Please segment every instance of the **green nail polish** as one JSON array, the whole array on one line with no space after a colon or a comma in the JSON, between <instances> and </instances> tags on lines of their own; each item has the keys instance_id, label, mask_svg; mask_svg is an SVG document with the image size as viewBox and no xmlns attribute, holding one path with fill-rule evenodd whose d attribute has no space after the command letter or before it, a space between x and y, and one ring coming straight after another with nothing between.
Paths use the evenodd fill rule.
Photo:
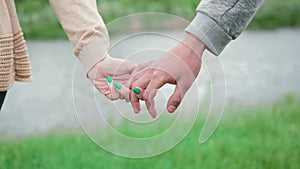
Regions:
<instances>
[{"instance_id":1,"label":"green nail polish","mask_svg":"<svg viewBox=\"0 0 300 169\"><path fill-rule=\"evenodd\" d=\"M109 76L107 76L107 80L110 84L112 82L112 78Z\"/></svg>"},{"instance_id":2,"label":"green nail polish","mask_svg":"<svg viewBox=\"0 0 300 169\"><path fill-rule=\"evenodd\" d=\"M123 86L119 83L118 82L114 82L113 84L117 89L121 89L122 87Z\"/></svg>"},{"instance_id":3,"label":"green nail polish","mask_svg":"<svg viewBox=\"0 0 300 169\"><path fill-rule=\"evenodd\" d=\"M136 87L132 89L134 92L134 93L139 94L141 93L140 89Z\"/></svg>"}]
</instances>

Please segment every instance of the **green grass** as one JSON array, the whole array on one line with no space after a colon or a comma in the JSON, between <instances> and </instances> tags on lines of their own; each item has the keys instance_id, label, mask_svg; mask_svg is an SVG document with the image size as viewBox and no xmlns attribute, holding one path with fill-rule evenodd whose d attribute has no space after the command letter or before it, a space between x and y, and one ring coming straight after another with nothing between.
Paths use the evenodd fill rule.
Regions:
<instances>
[{"instance_id":1,"label":"green grass","mask_svg":"<svg viewBox=\"0 0 300 169\"><path fill-rule=\"evenodd\" d=\"M125 168L136 169L144 168L159 169L187 169L206 168L213 169L222 168L239 169L243 168L252 169L300 169L300 100L292 95L288 95L284 98L271 106L262 106L244 109L245 110L231 109L227 109L223 119L217 131L209 141L203 144L197 144L198 134L202 124L199 120L187 137L177 146L173 149L161 155L154 157L142 159L132 159L119 157L111 154L101 149L91 141L83 133L63 133L54 132L50 134L42 136L33 136L26 138L14 140L10 138L2 138L0 142L0 169L27 169L44 168L67 169L84 168L91 169L95 168L108 169L121 169ZM132 134L137 132L133 129Z\"/></svg>"},{"instance_id":2,"label":"green grass","mask_svg":"<svg viewBox=\"0 0 300 169\"><path fill-rule=\"evenodd\" d=\"M97 0L98 4L98 9L105 21L107 23L125 15L141 12L161 12L173 14L190 20L195 16L195 9L199 1L200 0L162 0L143 1L129 0ZM37 38L41 39L62 38L66 37L48 1L49 0L40 0L36 1L28 0L15 0L20 21L27 38L35 39ZM282 27L300 27L300 0L266 0L263 6L259 11L253 21L249 26L249 28L256 29L272 29Z\"/></svg>"}]
</instances>

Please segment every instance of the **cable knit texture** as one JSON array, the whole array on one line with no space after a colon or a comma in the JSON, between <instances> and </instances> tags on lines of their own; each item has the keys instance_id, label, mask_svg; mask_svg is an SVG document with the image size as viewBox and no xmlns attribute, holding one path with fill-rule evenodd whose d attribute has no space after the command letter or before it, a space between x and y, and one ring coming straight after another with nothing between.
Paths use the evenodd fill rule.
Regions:
<instances>
[{"instance_id":1,"label":"cable knit texture","mask_svg":"<svg viewBox=\"0 0 300 169\"><path fill-rule=\"evenodd\" d=\"M14 1L12 0L0 0L0 8L1 12L0 21L0 91L5 91L9 89L13 85L14 81L31 81L31 75L30 64L28 54L23 35L17 16Z\"/></svg>"},{"instance_id":2,"label":"cable knit texture","mask_svg":"<svg viewBox=\"0 0 300 169\"><path fill-rule=\"evenodd\" d=\"M15 34L13 40L14 49L13 47L14 61L15 79L17 81L30 81L31 79L31 74L30 63L28 55L27 48L25 44L25 42L22 31L21 33L20 31L19 33Z\"/></svg>"}]
</instances>

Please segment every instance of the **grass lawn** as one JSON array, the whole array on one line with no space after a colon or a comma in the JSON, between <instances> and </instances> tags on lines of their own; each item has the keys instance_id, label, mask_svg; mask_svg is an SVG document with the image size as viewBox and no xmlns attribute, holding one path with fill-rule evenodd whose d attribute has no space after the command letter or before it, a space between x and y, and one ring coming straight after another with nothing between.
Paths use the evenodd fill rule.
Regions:
<instances>
[{"instance_id":1,"label":"grass lawn","mask_svg":"<svg viewBox=\"0 0 300 169\"><path fill-rule=\"evenodd\" d=\"M160 12L173 14L190 20L195 16L195 9L199 2L199 0L157 0L147 1L125 0L97 0L98 9L105 21L107 23L123 16L139 12ZM45 39L62 38L66 37L50 5L48 0L39 0L35 1L29 0L15 0L19 17L24 33L27 38L34 38ZM256 29L271 29L281 27L300 27L300 0L266 0L263 6L259 11L250 25L249 28Z\"/></svg>"},{"instance_id":2,"label":"grass lawn","mask_svg":"<svg viewBox=\"0 0 300 169\"><path fill-rule=\"evenodd\" d=\"M223 119L217 131L209 141L203 144L197 143L198 136L202 123L198 122L186 138L177 146L173 149L161 155L154 157L142 159L132 159L119 157L111 154L101 149L91 141L83 133L64 133L54 132L51 134L40 136L33 136L26 138L14 140L10 138L2 138L0 142L0 169L35 169L39 168L48 169L73 169L77 168L96 169L122 169L126 168L135 169L147 168L156 169L191 169L206 168L213 169L222 168L239 169L243 168L252 169L300 169L300 100L291 95L287 95L285 98L275 103L271 106L263 106L248 108L243 110L231 109L227 109ZM137 131L132 130L133 133Z\"/></svg>"}]
</instances>

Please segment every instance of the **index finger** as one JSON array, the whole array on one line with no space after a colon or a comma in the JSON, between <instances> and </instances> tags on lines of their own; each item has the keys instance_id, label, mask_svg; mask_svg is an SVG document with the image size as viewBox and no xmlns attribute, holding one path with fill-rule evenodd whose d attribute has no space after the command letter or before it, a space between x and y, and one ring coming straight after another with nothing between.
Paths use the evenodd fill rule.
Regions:
<instances>
[{"instance_id":1,"label":"index finger","mask_svg":"<svg viewBox=\"0 0 300 169\"><path fill-rule=\"evenodd\" d=\"M153 77L150 81L145 91L144 92L143 97L145 100L146 106L151 116L154 118L157 116L157 110L156 112L154 97L155 97L158 90L160 88L166 83L165 80L164 74L159 73L155 73Z\"/></svg>"}]
</instances>

